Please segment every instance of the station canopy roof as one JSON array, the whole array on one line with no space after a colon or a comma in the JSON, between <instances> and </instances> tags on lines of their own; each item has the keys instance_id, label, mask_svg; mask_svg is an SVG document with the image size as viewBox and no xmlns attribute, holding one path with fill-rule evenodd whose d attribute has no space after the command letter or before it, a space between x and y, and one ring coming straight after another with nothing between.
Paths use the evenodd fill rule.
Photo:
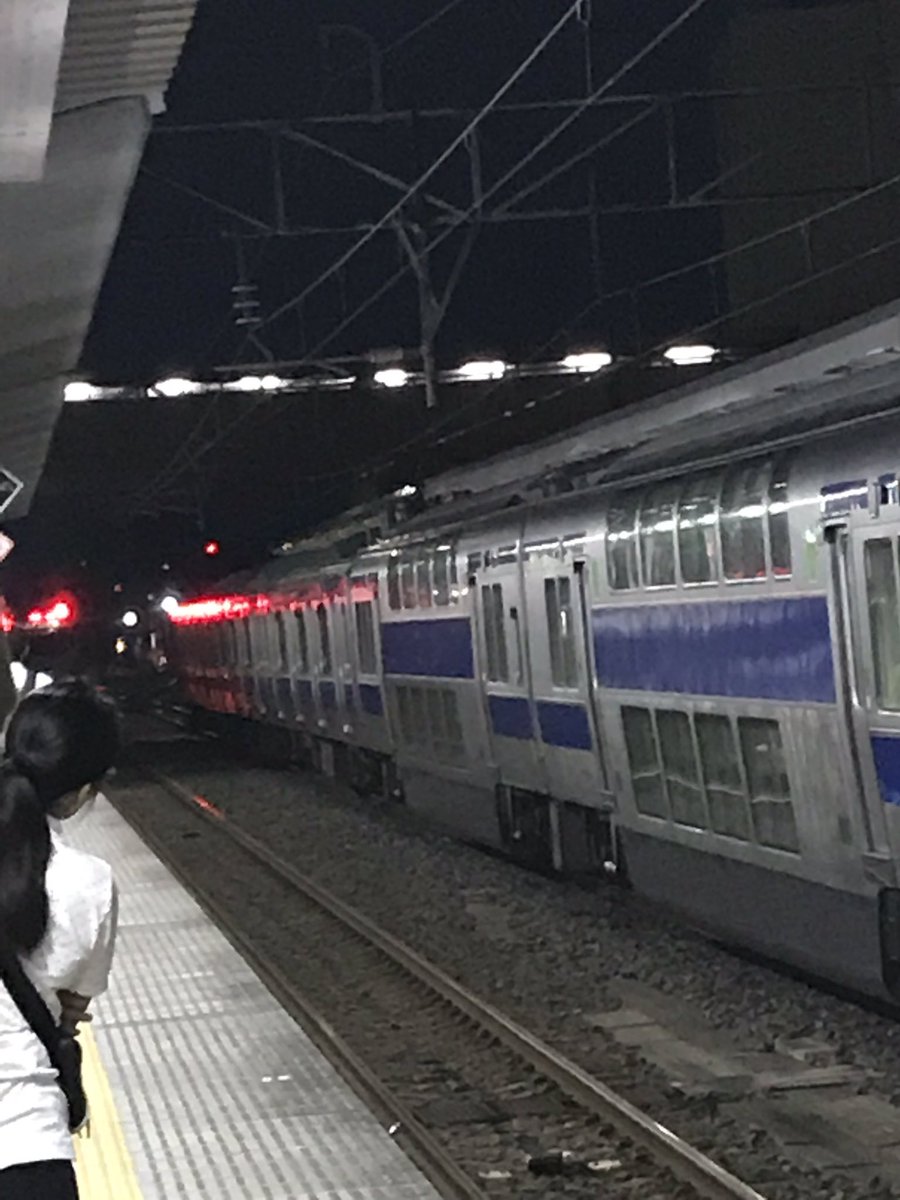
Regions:
<instances>
[{"instance_id":1,"label":"station canopy roof","mask_svg":"<svg viewBox=\"0 0 900 1200\"><path fill-rule=\"evenodd\" d=\"M141 156L152 113L162 110L166 87L177 64L194 15L197 0L5 0L0 6L0 432L0 466L14 472L26 485L8 516L24 514L38 482L62 399L65 379L76 367Z\"/></svg>"}]
</instances>

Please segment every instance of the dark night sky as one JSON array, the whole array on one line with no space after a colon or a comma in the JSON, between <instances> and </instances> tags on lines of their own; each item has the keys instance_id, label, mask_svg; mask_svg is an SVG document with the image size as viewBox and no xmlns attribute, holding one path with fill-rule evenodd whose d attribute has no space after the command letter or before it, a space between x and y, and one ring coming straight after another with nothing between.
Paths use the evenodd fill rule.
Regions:
<instances>
[{"instance_id":1,"label":"dark night sky","mask_svg":"<svg viewBox=\"0 0 900 1200\"><path fill-rule=\"evenodd\" d=\"M231 288L237 277L233 232L251 227L185 193L184 186L267 223L273 219L270 140L258 132L187 134L164 130L191 123L272 119L298 123L316 115L364 112L369 102L368 80L353 70L360 51L352 42L336 43L331 73L322 59L322 25L355 25L387 48L443 6L434 0L204 0L132 197L84 354L84 376L100 381L151 381L172 373L191 374L258 355L241 343L231 320ZM19 533L18 572L85 559L105 577L155 567L165 558L189 570L203 531L184 519L151 521L132 512L129 492L153 477L193 426L200 405L185 400L138 413L132 406L66 406L33 515ZM276 419L245 424L238 442L207 463L201 480L206 528L221 538L228 562L250 557L264 545L357 498L346 474L327 483L310 477L366 459L428 428L420 397L385 408L371 396L302 401ZM595 286L583 220L492 227L481 233L438 342L439 358L448 365L487 352L524 360L593 299ZM462 0L447 17L384 58L384 95L387 109L479 108L568 6L568 0ZM603 289L621 288L716 251L721 235L714 213L605 218L601 268ZM282 159L288 224L350 224L378 219L398 194L306 147L286 147ZM275 358L298 358L322 340L399 265L396 237L385 233L302 308L268 327L263 335ZM618 93L702 87L731 11L753 0L715 0L616 89ZM413 179L462 127L459 119L400 125L302 128L405 179ZM341 235L299 239L257 236L244 244L249 280L258 285L262 312L269 313L316 277L353 239ZM596 0L591 63L596 83L613 72L687 6L688 0ZM626 136L596 159L598 196L607 204L666 199L665 142L658 122ZM410 278L326 347L325 355L360 354L379 346L414 347L418 341L415 288ZM521 102L582 96L585 86L583 41L573 24L526 75L509 99ZM487 186L542 136L558 116L491 118L485 125L481 157ZM716 173L716 142L710 113L697 105L678 116L679 169L686 192ZM619 304L602 307L558 338L558 346L607 341L615 348L634 350L634 326ZM646 338L708 316L707 295L689 283L684 293L646 311ZM515 184L538 178L618 120L607 112L587 116ZM576 172L531 198L537 208L561 206L584 198L585 174ZM460 155L431 183L432 190L465 205L468 167ZM569 409L557 405L547 429L586 414L577 398ZM395 464L398 471L422 468L415 456ZM444 252L434 262L438 276L449 268Z\"/></svg>"}]
</instances>

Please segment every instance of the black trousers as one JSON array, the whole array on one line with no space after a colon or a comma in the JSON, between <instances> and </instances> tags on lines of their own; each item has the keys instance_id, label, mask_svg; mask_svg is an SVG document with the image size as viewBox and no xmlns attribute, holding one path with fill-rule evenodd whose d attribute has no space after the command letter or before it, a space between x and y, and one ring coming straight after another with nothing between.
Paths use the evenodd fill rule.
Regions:
<instances>
[{"instance_id":1,"label":"black trousers","mask_svg":"<svg viewBox=\"0 0 900 1200\"><path fill-rule=\"evenodd\" d=\"M65 1159L14 1166L0 1171L0 1197L4 1200L79 1200L73 1164Z\"/></svg>"}]
</instances>

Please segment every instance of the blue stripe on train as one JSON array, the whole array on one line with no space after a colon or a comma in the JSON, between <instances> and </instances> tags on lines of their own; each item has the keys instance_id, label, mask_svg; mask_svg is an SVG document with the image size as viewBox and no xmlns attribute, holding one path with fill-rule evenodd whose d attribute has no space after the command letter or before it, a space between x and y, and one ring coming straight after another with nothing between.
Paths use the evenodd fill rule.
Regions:
<instances>
[{"instance_id":1,"label":"blue stripe on train","mask_svg":"<svg viewBox=\"0 0 900 1200\"><path fill-rule=\"evenodd\" d=\"M887 803L900 805L900 738L896 737L873 735L871 741L876 772L882 799Z\"/></svg>"},{"instance_id":2,"label":"blue stripe on train","mask_svg":"<svg viewBox=\"0 0 900 1200\"><path fill-rule=\"evenodd\" d=\"M382 625L382 655L386 674L465 679L474 678L474 663L471 627L468 618L392 622Z\"/></svg>"},{"instance_id":3,"label":"blue stripe on train","mask_svg":"<svg viewBox=\"0 0 900 1200\"><path fill-rule=\"evenodd\" d=\"M522 740L531 740L534 735L529 704L526 698L494 695L489 695L488 699L492 728L497 735Z\"/></svg>"},{"instance_id":4,"label":"blue stripe on train","mask_svg":"<svg viewBox=\"0 0 900 1200\"><path fill-rule=\"evenodd\" d=\"M660 692L832 703L836 700L828 609L825 597L786 597L641 605L596 608L592 613L595 659L599 678L604 687Z\"/></svg>"},{"instance_id":5,"label":"blue stripe on train","mask_svg":"<svg viewBox=\"0 0 900 1200\"><path fill-rule=\"evenodd\" d=\"M384 715L384 706L381 688L376 685L361 683L359 687L360 705L367 714L380 717Z\"/></svg>"},{"instance_id":6,"label":"blue stripe on train","mask_svg":"<svg viewBox=\"0 0 900 1200\"><path fill-rule=\"evenodd\" d=\"M591 750L592 742L587 712L583 705L540 700L536 703L541 737L545 744L566 748ZM534 736L529 705L526 698L491 695L488 698L492 727L497 735L522 740L532 740Z\"/></svg>"},{"instance_id":7,"label":"blue stripe on train","mask_svg":"<svg viewBox=\"0 0 900 1200\"><path fill-rule=\"evenodd\" d=\"M330 681L321 681L319 684L319 694L323 707L330 710L335 710L337 707L337 693L335 684Z\"/></svg>"},{"instance_id":8,"label":"blue stripe on train","mask_svg":"<svg viewBox=\"0 0 900 1200\"><path fill-rule=\"evenodd\" d=\"M545 743L565 748L587 750L592 748L591 731L586 708L579 704L538 701L537 708L542 737Z\"/></svg>"}]
</instances>

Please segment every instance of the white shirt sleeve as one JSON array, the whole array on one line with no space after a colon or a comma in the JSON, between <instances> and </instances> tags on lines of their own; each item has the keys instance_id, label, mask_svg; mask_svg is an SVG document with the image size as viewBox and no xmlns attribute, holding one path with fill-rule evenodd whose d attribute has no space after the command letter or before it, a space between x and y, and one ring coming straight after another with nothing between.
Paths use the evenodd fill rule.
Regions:
<instances>
[{"instance_id":1,"label":"white shirt sleeve","mask_svg":"<svg viewBox=\"0 0 900 1200\"><path fill-rule=\"evenodd\" d=\"M103 993L108 987L118 925L118 893L115 883L112 881L109 906L99 925L93 947L88 955L79 965L73 976L70 989L80 995L87 997L95 997Z\"/></svg>"}]
</instances>

